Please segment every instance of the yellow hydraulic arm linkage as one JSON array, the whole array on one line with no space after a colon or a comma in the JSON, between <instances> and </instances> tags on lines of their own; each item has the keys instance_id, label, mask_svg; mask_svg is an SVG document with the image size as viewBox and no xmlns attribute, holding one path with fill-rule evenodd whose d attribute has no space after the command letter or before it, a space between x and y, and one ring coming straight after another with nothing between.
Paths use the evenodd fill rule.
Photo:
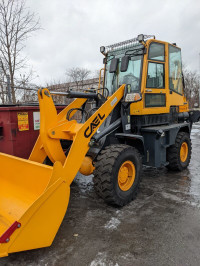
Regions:
<instances>
[{"instance_id":1,"label":"yellow hydraulic arm linkage","mask_svg":"<svg viewBox=\"0 0 200 266\"><path fill-rule=\"evenodd\" d=\"M78 172L89 148L89 142L97 130L122 98L124 93L124 84L83 124L79 124L74 120L67 120L66 115L70 108L79 108L87 99L77 99L64 109L61 113L57 114L50 92L46 89L39 90L38 95L40 107L41 123L40 135L30 156L29 160L26 160L12 156L0 153L0 167L1 171L0 178L0 257L7 256L9 253L50 246L59 228L67 209L70 193L70 185ZM67 139L73 141L67 157L64 153L60 143L60 139ZM54 164L53 167L42 164L47 155Z\"/></svg>"}]
</instances>

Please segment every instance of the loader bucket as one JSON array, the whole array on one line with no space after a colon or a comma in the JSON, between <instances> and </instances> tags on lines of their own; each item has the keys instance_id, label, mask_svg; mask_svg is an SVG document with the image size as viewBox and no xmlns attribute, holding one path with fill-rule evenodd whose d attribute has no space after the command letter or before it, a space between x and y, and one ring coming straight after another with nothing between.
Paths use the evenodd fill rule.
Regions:
<instances>
[{"instance_id":1,"label":"loader bucket","mask_svg":"<svg viewBox=\"0 0 200 266\"><path fill-rule=\"evenodd\" d=\"M82 124L75 121L66 119L66 115L70 109L74 111L76 106L80 107L85 101L77 99L68 106L58 116L50 92L46 89L42 89L38 91L38 95L40 107L41 122L40 129L40 134L31 154L29 160L27 160L0 153L0 167L1 171L0 176L0 257L6 256L10 253L50 246L59 228L67 209L70 193L70 186L80 168L89 149L90 145L90 141L92 137L118 103L124 94L124 85L122 85L101 107ZM60 139L64 139L72 141L71 147L66 157L61 145ZM54 163L53 167L42 164L46 156Z\"/></svg>"},{"instance_id":2,"label":"loader bucket","mask_svg":"<svg viewBox=\"0 0 200 266\"><path fill-rule=\"evenodd\" d=\"M0 178L0 257L7 256L9 253L49 246L52 242L56 234L64 216L68 205L70 190L69 185L61 177L62 167L61 163L56 162L53 167L48 166L28 160L21 159L16 157L0 153L0 167L1 171Z\"/></svg>"}]
</instances>

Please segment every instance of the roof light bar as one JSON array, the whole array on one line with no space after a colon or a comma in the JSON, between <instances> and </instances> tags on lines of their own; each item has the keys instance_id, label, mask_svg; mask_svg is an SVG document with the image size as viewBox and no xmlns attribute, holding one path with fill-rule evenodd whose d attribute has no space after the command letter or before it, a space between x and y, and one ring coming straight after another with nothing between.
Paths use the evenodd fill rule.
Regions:
<instances>
[{"instance_id":1,"label":"roof light bar","mask_svg":"<svg viewBox=\"0 0 200 266\"><path fill-rule=\"evenodd\" d=\"M145 40L154 38L155 40L155 36L153 35L145 35L141 34L139 35L138 36L138 37L128 40L121 42L111 45L105 47L105 49L106 53L112 51L114 51L128 48L136 45L143 41L145 41Z\"/></svg>"}]
</instances>

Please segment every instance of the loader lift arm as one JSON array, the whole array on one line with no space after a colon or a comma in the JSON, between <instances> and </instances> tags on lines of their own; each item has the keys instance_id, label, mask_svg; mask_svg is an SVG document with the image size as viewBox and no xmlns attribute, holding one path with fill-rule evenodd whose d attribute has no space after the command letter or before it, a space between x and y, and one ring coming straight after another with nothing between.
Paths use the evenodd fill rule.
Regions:
<instances>
[{"instance_id":1,"label":"loader lift arm","mask_svg":"<svg viewBox=\"0 0 200 266\"><path fill-rule=\"evenodd\" d=\"M41 116L41 122L40 135L28 161L12 156L0 153L0 164L1 168L0 185L0 257L6 256L10 253L43 247L50 246L59 228L67 209L70 193L70 185L77 173L88 150L91 139L97 130L122 98L124 94L124 84L84 123L80 124L73 120L66 120L66 115L69 109L80 107L87 99L77 99L58 115L50 93L47 89L43 89L38 92ZM73 141L67 157L64 153L60 143L60 139L67 139ZM47 155L54 163L53 167L42 164Z\"/></svg>"}]
</instances>

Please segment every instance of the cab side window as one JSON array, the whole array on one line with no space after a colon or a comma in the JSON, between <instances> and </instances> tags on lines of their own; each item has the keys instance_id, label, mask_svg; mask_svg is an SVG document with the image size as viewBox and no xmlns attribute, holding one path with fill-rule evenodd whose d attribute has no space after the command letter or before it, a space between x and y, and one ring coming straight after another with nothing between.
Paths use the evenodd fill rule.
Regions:
<instances>
[{"instance_id":1,"label":"cab side window","mask_svg":"<svg viewBox=\"0 0 200 266\"><path fill-rule=\"evenodd\" d=\"M165 56L165 45L160 43L151 43L150 45L148 57L148 65L147 82L146 87L149 88L165 88L165 82L164 84L165 76L164 66Z\"/></svg>"},{"instance_id":2,"label":"cab side window","mask_svg":"<svg viewBox=\"0 0 200 266\"><path fill-rule=\"evenodd\" d=\"M181 54L181 50L178 48L171 45L169 45L169 89L179 94L183 94L183 90L182 73Z\"/></svg>"}]
</instances>

